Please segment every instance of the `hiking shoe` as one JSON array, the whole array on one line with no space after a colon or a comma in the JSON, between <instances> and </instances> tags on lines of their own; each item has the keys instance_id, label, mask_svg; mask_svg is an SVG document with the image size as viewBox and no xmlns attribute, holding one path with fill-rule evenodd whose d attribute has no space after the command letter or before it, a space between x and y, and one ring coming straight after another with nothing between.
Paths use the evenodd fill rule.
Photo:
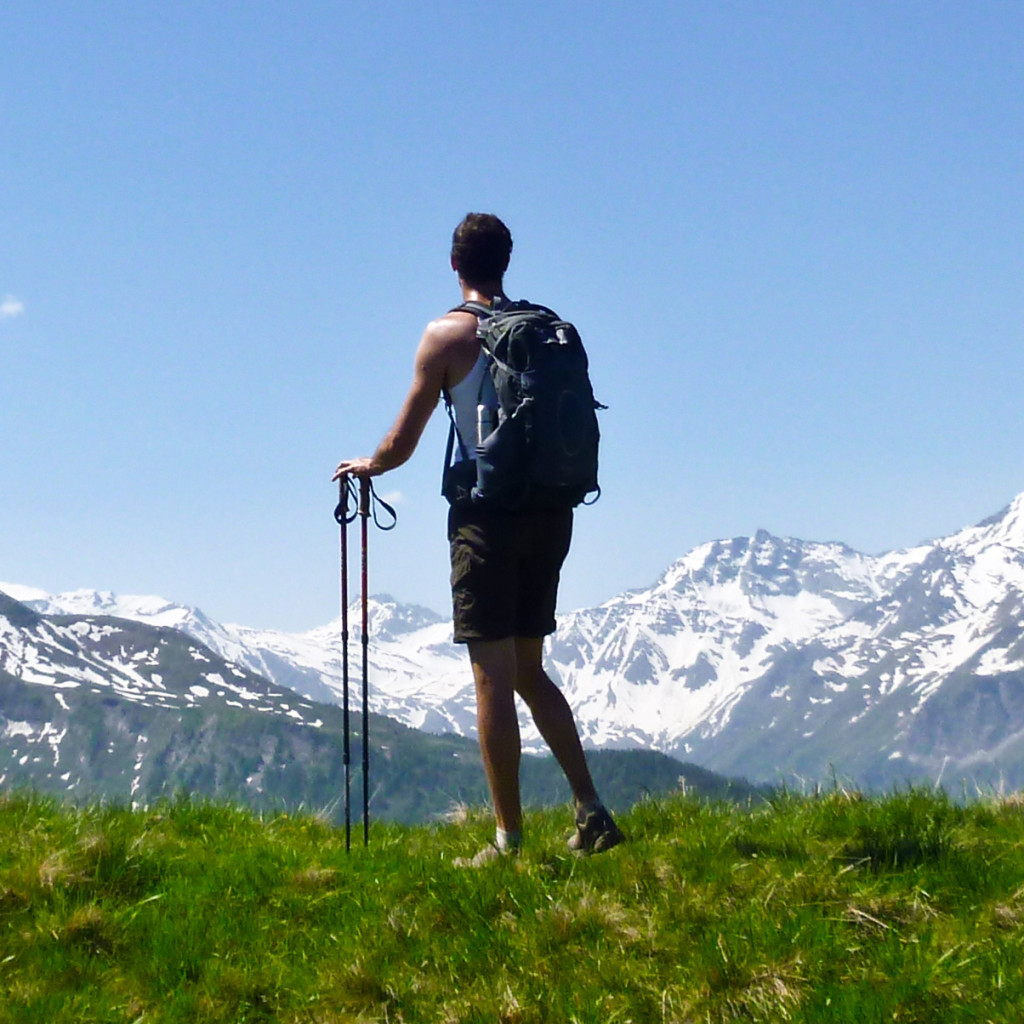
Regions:
<instances>
[{"instance_id":1,"label":"hiking shoe","mask_svg":"<svg viewBox=\"0 0 1024 1024\"><path fill-rule=\"evenodd\" d=\"M453 863L456 868L479 868L518 855L519 849L514 846L503 851L491 842L471 858L456 858Z\"/></svg>"},{"instance_id":2,"label":"hiking shoe","mask_svg":"<svg viewBox=\"0 0 1024 1024\"><path fill-rule=\"evenodd\" d=\"M602 804L590 809L580 808L576 813L576 832L568 839L568 846L571 851L586 854L603 852L623 842L625 837L615 823L611 815Z\"/></svg>"}]
</instances>

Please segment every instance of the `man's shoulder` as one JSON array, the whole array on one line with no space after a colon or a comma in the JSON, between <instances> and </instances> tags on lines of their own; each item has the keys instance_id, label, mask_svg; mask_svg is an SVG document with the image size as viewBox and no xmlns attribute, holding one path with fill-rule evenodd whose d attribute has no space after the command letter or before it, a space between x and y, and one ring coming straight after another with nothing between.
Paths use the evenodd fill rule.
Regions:
<instances>
[{"instance_id":1,"label":"man's shoulder","mask_svg":"<svg viewBox=\"0 0 1024 1024\"><path fill-rule=\"evenodd\" d=\"M476 316L467 311L452 310L433 320L428 324L424 332L424 340L429 342L432 347L443 349L450 347L461 347L476 341L478 322Z\"/></svg>"},{"instance_id":2,"label":"man's shoulder","mask_svg":"<svg viewBox=\"0 0 1024 1024\"><path fill-rule=\"evenodd\" d=\"M439 330L463 333L467 331L475 334L478 321L477 316L471 311L457 307L448 311L430 322L428 329L435 328Z\"/></svg>"}]
</instances>

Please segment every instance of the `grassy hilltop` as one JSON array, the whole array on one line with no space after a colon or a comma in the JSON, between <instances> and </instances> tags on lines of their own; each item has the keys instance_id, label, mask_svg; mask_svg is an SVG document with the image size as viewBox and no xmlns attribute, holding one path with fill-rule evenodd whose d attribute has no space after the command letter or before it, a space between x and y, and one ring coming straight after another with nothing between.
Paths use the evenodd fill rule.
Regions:
<instances>
[{"instance_id":1,"label":"grassy hilltop","mask_svg":"<svg viewBox=\"0 0 1024 1024\"><path fill-rule=\"evenodd\" d=\"M1024 1009L1024 808L1008 800L956 805L940 794L911 790L872 800L838 790L813 798L787 796L746 809L679 796L640 804L620 818L630 843L601 856L579 860L565 851L567 809L530 813L525 855L481 870L456 869L452 859L475 851L491 834L488 816L470 812L463 821L418 827L374 823L368 850L357 828L347 855L343 832L311 816L264 816L232 807L179 801L140 812L114 807L71 808L49 799L14 795L0 800L0 1021L52 1024L190 1022L332 1024L339 1022L637 1022L1001 1022L1020 1022Z\"/></svg>"}]
</instances>

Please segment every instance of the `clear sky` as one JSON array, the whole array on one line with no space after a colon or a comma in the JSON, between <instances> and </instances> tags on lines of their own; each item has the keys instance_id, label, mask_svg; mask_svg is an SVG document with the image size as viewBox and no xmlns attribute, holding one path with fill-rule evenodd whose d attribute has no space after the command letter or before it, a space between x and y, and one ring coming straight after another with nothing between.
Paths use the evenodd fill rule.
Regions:
<instances>
[{"instance_id":1,"label":"clear sky","mask_svg":"<svg viewBox=\"0 0 1024 1024\"><path fill-rule=\"evenodd\" d=\"M459 301L447 254L452 228L469 209L499 213L516 237L506 291L554 306L584 334L603 413L602 500L581 512L562 590L562 609L590 605L654 580L669 563L704 541L766 530L809 540L839 540L872 554L951 532L997 511L1024 488L1024 2L984 0L575 3L351 2L6 0L0 7L0 579L57 591L82 587L164 595L226 621L286 629L312 628L338 614L337 541L330 474L339 458L369 453L393 418L409 384L412 353L425 323ZM439 408L413 461L379 482L400 504L397 530L371 536L370 589L447 611L447 556L439 481L446 422Z\"/></svg>"}]
</instances>

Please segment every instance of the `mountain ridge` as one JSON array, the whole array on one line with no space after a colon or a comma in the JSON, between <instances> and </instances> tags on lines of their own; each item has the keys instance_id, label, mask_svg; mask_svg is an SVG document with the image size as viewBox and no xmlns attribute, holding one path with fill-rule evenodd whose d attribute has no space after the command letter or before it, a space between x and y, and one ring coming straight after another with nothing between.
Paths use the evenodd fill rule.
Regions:
<instances>
[{"instance_id":1,"label":"mountain ridge","mask_svg":"<svg viewBox=\"0 0 1024 1024\"><path fill-rule=\"evenodd\" d=\"M353 707L348 726L338 705L317 703L227 659L180 629L105 614L116 607L107 596L95 602L79 593L69 604L103 610L103 614L42 613L0 592L0 788L6 791L27 787L78 801L106 799L145 805L181 794L240 802L262 810L309 808L340 822L343 793L361 791L364 721ZM410 822L431 820L464 803L483 804L488 797L477 743L464 737L424 734L385 716L370 714L369 737L372 788L371 815ZM608 797L624 808L646 794L677 789L683 776L695 791L717 798L758 799L761 794L741 780L729 780L661 753L610 751L591 755L592 770ZM527 805L568 801L569 789L552 757L523 759L522 790ZM158 602L126 602L164 617L169 610ZM353 759L345 764L346 732L351 739Z\"/></svg>"},{"instance_id":2,"label":"mountain ridge","mask_svg":"<svg viewBox=\"0 0 1024 1024\"><path fill-rule=\"evenodd\" d=\"M706 541L670 564L651 586L628 591L595 607L564 613L548 646L548 664L573 706L584 742L589 748L654 749L731 774L771 780L788 775L821 778L835 769L877 785L963 770L982 783L1024 780L1024 748L1015 738L1024 728L1017 695L1024 682L1024 505L1023 493L993 516L942 538L880 555L865 555L838 541L812 542L758 530L751 536ZM432 611L377 594L369 603L371 709L428 732L474 735L475 695L463 648L452 645L450 623ZM152 622L173 622L223 657L313 700L338 700L341 689L340 620L294 635L213 622L200 611L152 599L81 591L53 596L20 588L33 609L52 613L85 608L112 610ZM526 750L544 749L531 721L522 720ZM354 684L359 617L352 605L350 640Z\"/></svg>"}]
</instances>

